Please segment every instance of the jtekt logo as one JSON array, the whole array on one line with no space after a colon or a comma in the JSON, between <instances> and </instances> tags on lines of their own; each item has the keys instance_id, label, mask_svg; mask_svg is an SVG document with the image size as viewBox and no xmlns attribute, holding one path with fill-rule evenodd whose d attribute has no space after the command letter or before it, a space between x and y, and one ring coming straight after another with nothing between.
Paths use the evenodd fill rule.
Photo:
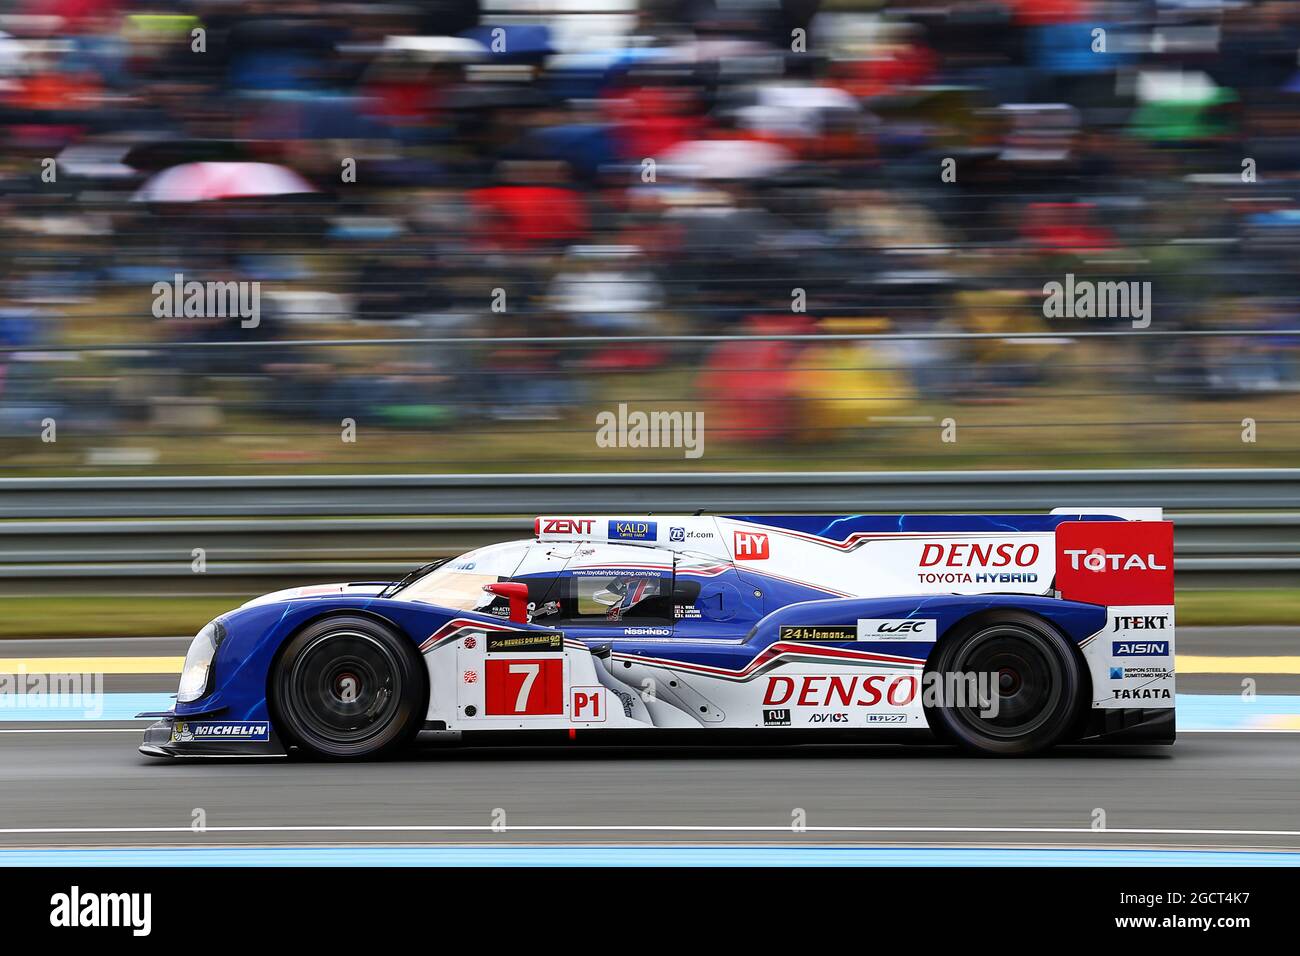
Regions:
<instances>
[{"instance_id":1,"label":"jtekt logo","mask_svg":"<svg viewBox=\"0 0 1300 956\"><path fill-rule=\"evenodd\" d=\"M1160 630L1168 628L1169 615L1131 615L1129 616L1116 616L1113 627L1114 631L1127 630L1155 629Z\"/></svg>"},{"instance_id":2,"label":"jtekt logo","mask_svg":"<svg viewBox=\"0 0 1300 956\"><path fill-rule=\"evenodd\" d=\"M73 885L67 893L55 893L51 899L50 926L65 928L90 927L131 927L134 936L148 936L151 931L151 917L152 899L150 893L82 893L77 885Z\"/></svg>"}]
</instances>

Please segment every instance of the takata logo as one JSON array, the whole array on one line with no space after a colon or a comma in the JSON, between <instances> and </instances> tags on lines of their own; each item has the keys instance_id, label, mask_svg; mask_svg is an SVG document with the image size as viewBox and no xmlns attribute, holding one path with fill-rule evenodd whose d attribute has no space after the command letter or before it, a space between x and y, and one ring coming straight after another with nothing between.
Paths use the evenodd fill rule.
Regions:
<instances>
[{"instance_id":1,"label":"takata logo","mask_svg":"<svg viewBox=\"0 0 1300 956\"><path fill-rule=\"evenodd\" d=\"M765 560L769 558L769 537L765 533L734 531L734 551L736 560Z\"/></svg>"},{"instance_id":2,"label":"takata logo","mask_svg":"<svg viewBox=\"0 0 1300 956\"><path fill-rule=\"evenodd\" d=\"M560 518L556 517L546 518L537 518L537 534L569 535L590 535L594 527L594 519L586 518Z\"/></svg>"}]
</instances>

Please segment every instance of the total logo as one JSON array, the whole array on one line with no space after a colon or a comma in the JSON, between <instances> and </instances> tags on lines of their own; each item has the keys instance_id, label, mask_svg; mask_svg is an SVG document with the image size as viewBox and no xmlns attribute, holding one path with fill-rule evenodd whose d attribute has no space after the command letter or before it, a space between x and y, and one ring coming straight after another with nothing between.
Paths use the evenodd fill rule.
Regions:
<instances>
[{"instance_id":1,"label":"total logo","mask_svg":"<svg viewBox=\"0 0 1300 956\"><path fill-rule=\"evenodd\" d=\"M769 556L769 536L765 533L741 531L737 530L734 534L733 548L736 560L767 560Z\"/></svg>"},{"instance_id":2,"label":"total logo","mask_svg":"<svg viewBox=\"0 0 1300 956\"><path fill-rule=\"evenodd\" d=\"M825 707L842 706L873 707L884 703L896 707L906 706L914 701L917 695L919 682L917 676L874 674L845 676L833 675L769 676L763 702L765 706L782 705L790 703L803 707Z\"/></svg>"},{"instance_id":3,"label":"total logo","mask_svg":"<svg viewBox=\"0 0 1300 956\"><path fill-rule=\"evenodd\" d=\"M1168 566L1160 562L1155 554L1149 552L1145 554L1108 553L1101 549L1087 551L1080 549L1066 549L1062 552L1070 558L1070 567L1074 570L1081 569L1094 572L1140 570L1168 570Z\"/></svg>"},{"instance_id":4,"label":"total logo","mask_svg":"<svg viewBox=\"0 0 1300 956\"><path fill-rule=\"evenodd\" d=\"M1165 521L1067 521L1058 526L1056 534L1056 589L1068 600L1114 607L1148 606L1161 608L1174 602L1174 555L1172 523Z\"/></svg>"}]
</instances>

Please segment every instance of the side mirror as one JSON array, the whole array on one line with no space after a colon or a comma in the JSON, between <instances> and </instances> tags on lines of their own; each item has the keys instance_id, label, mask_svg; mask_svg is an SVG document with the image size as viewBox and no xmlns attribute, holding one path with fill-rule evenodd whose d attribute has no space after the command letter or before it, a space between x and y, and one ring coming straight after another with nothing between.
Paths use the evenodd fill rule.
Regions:
<instances>
[{"instance_id":1,"label":"side mirror","mask_svg":"<svg viewBox=\"0 0 1300 956\"><path fill-rule=\"evenodd\" d=\"M499 596L508 598L509 603L509 620L514 623L528 623L528 590L527 585L517 582L502 582L485 585L483 591Z\"/></svg>"}]
</instances>

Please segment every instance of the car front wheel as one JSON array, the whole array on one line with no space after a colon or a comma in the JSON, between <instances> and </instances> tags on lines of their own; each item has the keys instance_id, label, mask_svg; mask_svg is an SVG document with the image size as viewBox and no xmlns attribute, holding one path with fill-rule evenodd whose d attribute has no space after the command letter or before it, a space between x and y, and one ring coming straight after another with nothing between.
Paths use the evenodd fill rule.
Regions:
<instances>
[{"instance_id":1,"label":"car front wheel","mask_svg":"<svg viewBox=\"0 0 1300 956\"><path fill-rule=\"evenodd\" d=\"M271 701L276 724L286 738L308 754L322 758L357 759L383 755L410 741L422 723L427 695L427 677L423 661L411 641L385 624L360 616L330 617L309 625L291 639L281 655L273 673Z\"/></svg>"}]
</instances>

